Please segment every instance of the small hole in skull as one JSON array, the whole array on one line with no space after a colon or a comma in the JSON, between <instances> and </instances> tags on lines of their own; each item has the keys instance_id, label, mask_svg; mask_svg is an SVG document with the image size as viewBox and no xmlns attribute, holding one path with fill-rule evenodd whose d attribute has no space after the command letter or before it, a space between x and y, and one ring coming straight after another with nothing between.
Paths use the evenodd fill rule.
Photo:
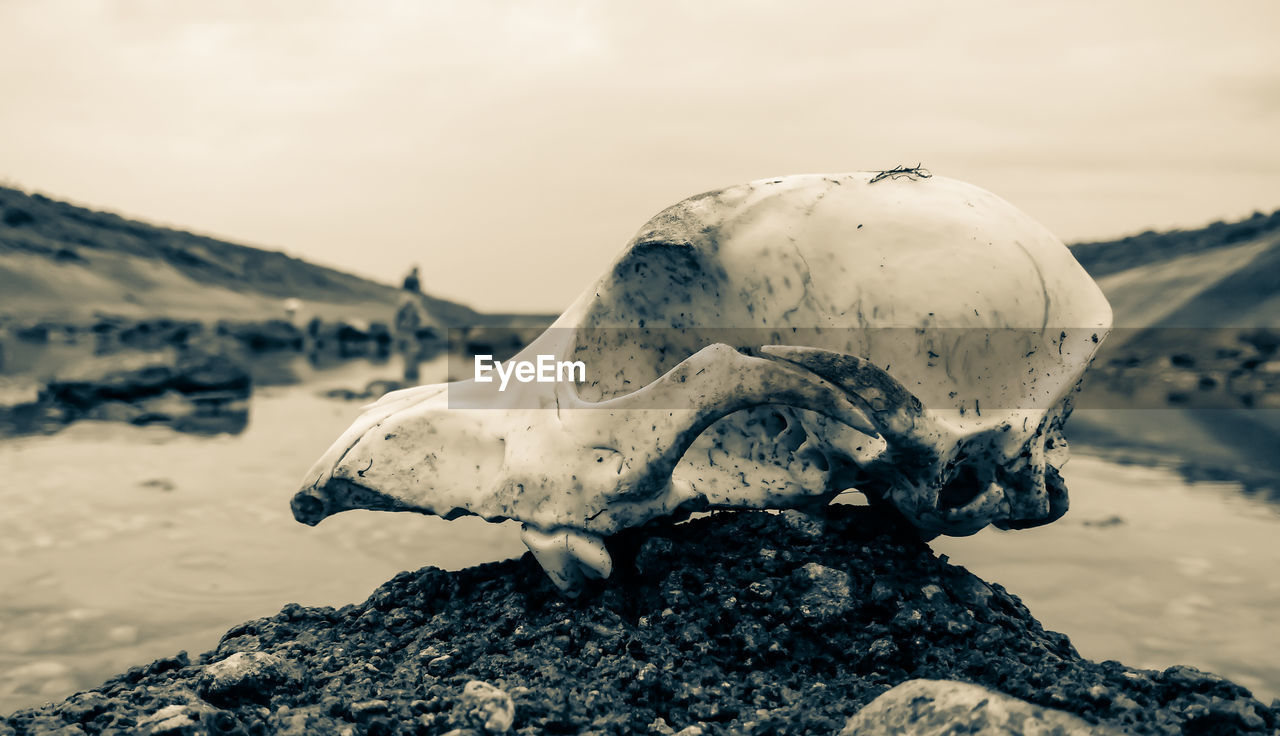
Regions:
<instances>
[{"instance_id":1,"label":"small hole in skull","mask_svg":"<svg viewBox=\"0 0 1280 736\"><path fill-rule=\"evenodd\" d=\"M811 448L801 454L802 459L808 462L819 471L826 472L830 470L830 464L825 454L815 448Z\"/></svg>"},{"instance_id":2,"label":"small hole in skull","mask_svg":"<svg viewBox=\"0 0 1280 736\"><path fill-rule=\"evenodd\" d=\"M961 465L951 480L939 491L938 500L940 509L960 508L972 501L985 489L988 484L979 474L972 465Z\"/></svg>"},{"instance_id":3,"label":"small hole in skull","mask_svg":"<svg viewBox=\"0 0 1280 736\"><path fill-rule=\"evenodd\" d=\"M788 428L789 424L786 418L780 413L775 411L771 411L764 416L762 420L763 429L769 436L776 436L781 434Z\"/></svg>"}]
</instances>

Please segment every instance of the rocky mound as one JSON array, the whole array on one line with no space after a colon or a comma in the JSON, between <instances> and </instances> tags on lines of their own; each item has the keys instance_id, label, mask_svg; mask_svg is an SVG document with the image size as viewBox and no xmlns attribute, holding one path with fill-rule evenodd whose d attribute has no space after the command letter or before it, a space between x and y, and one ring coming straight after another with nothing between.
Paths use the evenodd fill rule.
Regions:
<instances>
[{"instance_id":1,"label":"rocky mound","mask_svg":"<svg viewBox=\"0 0 1280 736\"><path fill-rule=\"evenodd\" d=\"M0 721L0 733L295 733L438 734L455 728L526 733L707 733L834 734L867 703L896 684L916 678L968 681L1111 728L1139 734L1272 734L1280 725L1280 712L1253 699L1245 688L1184 666L1158 673L1081 659L1064 635L1044 630L1017 598L936 556L890 516L866 507L835 506L819 518L801 514L727 513L614 539L615 576L575 601L559 597L530 557L451 573L432 568L399 574L358 607L312 609L290 604L274 617L248 622L227 632L216 650L191 660L184 654L133 669L88 692Z\"/></svg>"}]
</instances>

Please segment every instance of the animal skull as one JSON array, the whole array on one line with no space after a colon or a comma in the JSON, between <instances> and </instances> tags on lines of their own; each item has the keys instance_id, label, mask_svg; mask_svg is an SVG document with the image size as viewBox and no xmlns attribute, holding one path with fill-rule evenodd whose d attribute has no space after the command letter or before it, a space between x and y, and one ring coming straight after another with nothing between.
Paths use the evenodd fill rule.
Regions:
<instances>
[{"instance_id":1,"label":"animal skull","mask_svg":"<svg viewBox=\"0 0 1280 736\"><path fill-rule=\"evenodd\" d=\"M1075 386L1111 324L1110 307L1094 282L1046 229L989 192L947 179L855 173L764 180L690 198L650 219L605 275L515 359L549 355L586 364L586 381L512 384L504 392L473 380L394 391L369 407L313 467L292 504L296 519L310 525L345 509L409 510L452 519L465 514L523 522L522 538L556 585L572 594L587 577L608 577L612 566L603 538L655 518L710 507L780 508L823 503L853 487L877 503L890 503L926 535L969 535L984 527L1021 528L1052 522L1066 512L1068 496L1057 470L1067 458L1061 431Z\"/></svg>"}]
</instances>

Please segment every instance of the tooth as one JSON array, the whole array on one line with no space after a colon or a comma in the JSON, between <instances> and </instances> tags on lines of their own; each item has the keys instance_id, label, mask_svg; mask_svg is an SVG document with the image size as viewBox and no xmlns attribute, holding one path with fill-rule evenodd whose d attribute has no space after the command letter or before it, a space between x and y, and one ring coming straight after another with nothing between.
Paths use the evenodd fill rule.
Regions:
<instances>
[{"instance_id":1,"label":"tooth","mask_svg":"<svg viewBox=\"0 0 1280 736\"><path fill-rule=\"evenodd\" d=\"M571 557L575 559L585 576L597 579L604 579L609 577L612 571L612 562L611 557L602 539L598 536L575 533L566 533L568 540L568 550Z\"/></svg>"},{"instance_id":2,"label":"tooth","mask_svg":"<svg viewBox=\"0 0 1280 736\"><path fill-rule=\"evenodd\" d=\"M579 592L584 578L602 579L608 577L612 570L612 560L602 539L596 536L563 529L549 534L524 524L521 534L521 538L540 565L560 590L570 595L575 595Z\"/></svg>"}]
</instances>

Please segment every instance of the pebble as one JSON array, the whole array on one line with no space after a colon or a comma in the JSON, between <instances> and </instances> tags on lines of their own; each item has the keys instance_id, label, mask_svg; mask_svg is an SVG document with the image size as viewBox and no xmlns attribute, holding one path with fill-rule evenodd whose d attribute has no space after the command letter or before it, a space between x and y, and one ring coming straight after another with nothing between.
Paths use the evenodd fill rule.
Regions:
<instances>
[{"instance_id":1,"label":"pebble","mask_svg":"<svg viewBox=\"0 0 1280 736\"><path fill-rule=\"evenodd\" d=\"M974 734L1058 734L1062 736L1119 736L1118 731L1093 725L1074 715L1036 705L987 688L959 681L917 679L904 682L877 697L848 719L839 736L895 736L906 733L921 734L961 733Z\"/></svg>"},{"instance_id":2,"label":"pebble","mask_svg":"<svg viewBox=\"0 0 1280 736\"><path fill-rule=\"evenodd\" d=\"M428 673L434 676L441 676L447 674L452 668L453 658L449 655L443 655L432 658L428 661L426 667Z\"/></svg>"},{"instance_id":3,"label":"pebble","mask_svg":"<svg viewBox=\"0 0 1280 736\"><path fill-rule=\"evenodd\" d=\"M811 515L795 509L788 509L781 512L780 516L788 527L802 536L812 539L820 539L824 532L824 524L822 520Z\"/></svg>"},{"instance_id":4,"label":"pebble","mask_svg":"<svg viewBox=\"0 0 1280 736\"><path fill-rule=\"evenodd\" d=\"M473 680L466 683L457 704L455 715L464 726L485 733L507 733L514 722L515 708L511 695L498 687L482 681Z\"/></svg>"},{"instance_id":5,"label":"pebble","mask_svg":"<svg viewBox=\"0 0 1280 736\"><path fill-rule=\"evenodd\" d=\"M207 732L203 725L203 720L206 715L216 712L211 706L195 703L169 705L140 720L137 725L138 732L147 736L201 736Z\"/></svg>"},{"instance_id":6,"label":"pebble","mask_svg":"<svg viewBox=\"0 0 1280 736\"><path fill-rule=\"evenodd\" d=\"M852 583L850 575L846 572L811 562L802 566L794 575L808 588L799 601L799 611L803 617L817 623L831 623L848 613L853 608Z\"/></svg>"},{"instance_id":7,"label":"pebble","mask_svg":"<svg viewBox=\"0 0 1280 736\"><path fill-rule=\"evenodd\" d=\"M668 566L674 553L674 545L670 540L663 537L652 537L642 544L636 554L635 563L636 570L642 575L649 576L655 576Z\"/></svg>"},{"instance_id":8,"label":"pebble","mask_svg":"<svg viewBox=\"0 0 1280 736\"><path fill-rule=\"evenodd\" d=\"M296 682L299 678L283 659L275 655L261 652L237 652L220 661L207 665L197 684L197 693L204 699L217 704L233 704L239 701L265 702L276 689Z\"/></svg>"}]
</instances>

